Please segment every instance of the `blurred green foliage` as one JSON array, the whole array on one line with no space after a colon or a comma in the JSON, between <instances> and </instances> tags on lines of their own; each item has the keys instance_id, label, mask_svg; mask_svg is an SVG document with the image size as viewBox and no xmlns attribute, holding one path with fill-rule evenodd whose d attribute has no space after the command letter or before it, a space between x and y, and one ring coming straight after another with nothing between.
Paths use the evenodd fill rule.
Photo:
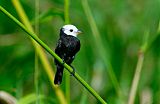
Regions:
<instances>
[{"instance_id":1,"label":"blurred green foliage","mask_svg":"<svg viewBox=\"0 0 160 104\"><path fill-rule=\"evenodd\" d=\"M94 40L92 31L82 6L83 0L70 0L70 22L78 27L84 33L78 37L81 41L81 49L73 63L76 69L76 72L80 74L102 97L105 100L110 104L115 104L126 103L128 98L130 88L136 67L138 52L143 42L145 30L150 32L149 41L152 40L157 33L158 25L160 17L160 0L107 0L103 1L99 0L88 0L89 5L94 19L99 30L102 42L106 48L106 53L113 68L113 70L119 83L123 94L123 98L119 98L116 93L110 78L108 75L108 69L105 64L99 56L98 51L98 47L94 46L97 41ZM34 81L34 66L35 54L34 49L29 39L21 29L13 22L0 12L0 90L8 92L14 96L19 100L26 96L35 92ZM33 26L35 26L35 19L40 21L40 26L39 37L54 50L59 34L59 30L64 24L64 0L39 0L40 4L40 18L35 18L35 0L21 0L23 7ZM145 58L143 68L140 78L135 104L144 104L145 100L154 104L160 104L159 98L160 94L160 37L157 37L145 54ZM73 77L70 77L71 81L71 88L70 92L71 98L71 104L97 104L97 100L91 96ZM39 81L39 89L41 94L46 96L41 102L43 104L51 104L58 103L53 90L45 73L41 64L39 64L39 70L40 74ZM0 0L0 4L13 15L18 19L19 18L10 0ZM50 62L55 69L52 56L48 55ZM61 87L64 92L65 86L64 78ZM64 74L69 74L66 69Z\"/></svg>"}]
</instances>

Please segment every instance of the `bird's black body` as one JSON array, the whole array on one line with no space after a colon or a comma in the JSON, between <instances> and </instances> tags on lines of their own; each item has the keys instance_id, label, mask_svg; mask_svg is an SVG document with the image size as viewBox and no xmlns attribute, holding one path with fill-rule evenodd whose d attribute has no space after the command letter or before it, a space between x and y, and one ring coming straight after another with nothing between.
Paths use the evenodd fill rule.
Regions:
<instances>
[{"instance_id":1,"label":"bird's black body","mask_svg":"<svg viewBox=\"0 0 160 104\"><path fill-rule=\"evenodd\" d=\"M69 65L71 65L72 61L73 61L76 54L80 49L80 40L76 37L69 35L65 34L63 31L63 29L61 29L60 32L60 37L57 44L55 51L56 54L63 59L63 61ZM55 65L56 63L57 70L54 81L54 84L61 84L62 81L63 71L64 68L62 64L60 64L56 59L55 61Z\"/></svg>"}]
</instances>

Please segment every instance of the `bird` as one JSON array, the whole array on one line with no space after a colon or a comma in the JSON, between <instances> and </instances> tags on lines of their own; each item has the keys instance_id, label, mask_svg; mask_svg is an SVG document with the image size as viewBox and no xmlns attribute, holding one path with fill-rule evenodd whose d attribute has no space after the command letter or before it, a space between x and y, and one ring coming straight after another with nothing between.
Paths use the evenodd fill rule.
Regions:
<instances>
[{"instance_id":1,"label":"bird","mask_svg":"<svg viewBox=\"0 0 160 104\"><path fill-rule=\"evenodd\" d=\"M59 38L55 49L55 53L63 60L63 64L59 62L55 59L54 59L57 70L55 75L54 82L55 85L60 85L62 81L64 66L62 65L65 63L66 63L72 67L73 69L73 73L71 74L74 74L75 70L73 66L71 66L71 64L75 58L76 53L80 50L80 41L77 37L78 34L83 33L79 30L78 30L76 26L69 24L65 25L60 29L60 31Z\"/></svg>"}]
</instances>

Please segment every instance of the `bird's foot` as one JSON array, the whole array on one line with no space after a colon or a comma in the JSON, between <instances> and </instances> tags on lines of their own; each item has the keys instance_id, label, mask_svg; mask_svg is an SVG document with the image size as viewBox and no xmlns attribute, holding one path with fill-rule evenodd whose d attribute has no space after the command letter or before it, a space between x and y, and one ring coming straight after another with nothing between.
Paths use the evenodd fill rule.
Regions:
<instances>
[{"instance_id":1,"label":"bird's foot","mask_svg":"<svg viewBox=\"0 0 160 104\"><path fill-rule=\"evenodd\" d=\"M73 73L72 71L70 76L74 76L75 72L75 68L74 67L70 65L72 67L73 71Z\"/></svg>"},{"instance_id":2,"label":"bird's foot","mask_svg":"<svg viewBox=\"0 0 160 104\"><path fill-rule=\"evenodd\" d=\"M62 65L66 64L65 63L65 60L63 58L62 60Z\"/></svg>"},{"instance_id":3,"label":"bird's foot","mask_svg":"<svg viewBox=\"0 0 160 104\"><path fill-rule=\"evenodd\" d=\"M65 60L64 60L66 56L65 52L64 55L62 58L62 65L66 64L65 63Z\"/></svg>"}]
</instances>

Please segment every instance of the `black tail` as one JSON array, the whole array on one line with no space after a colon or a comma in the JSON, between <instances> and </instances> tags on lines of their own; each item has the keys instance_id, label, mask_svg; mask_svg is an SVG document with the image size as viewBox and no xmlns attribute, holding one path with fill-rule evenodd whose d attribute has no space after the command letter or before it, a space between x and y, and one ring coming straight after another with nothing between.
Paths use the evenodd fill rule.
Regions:
<instances>
[{"instance_id":1,"label":"black tail","mask_svg":"<svg viewBox=\"0 0 160 104\"><path fill-rule=\"evenodd\" d=\"M60 85L62 81L63 73L63 71L64 67L60 65L57 64L57 70L54 81L54 84L56 84Z\"/></svg>"}]
</instances>

